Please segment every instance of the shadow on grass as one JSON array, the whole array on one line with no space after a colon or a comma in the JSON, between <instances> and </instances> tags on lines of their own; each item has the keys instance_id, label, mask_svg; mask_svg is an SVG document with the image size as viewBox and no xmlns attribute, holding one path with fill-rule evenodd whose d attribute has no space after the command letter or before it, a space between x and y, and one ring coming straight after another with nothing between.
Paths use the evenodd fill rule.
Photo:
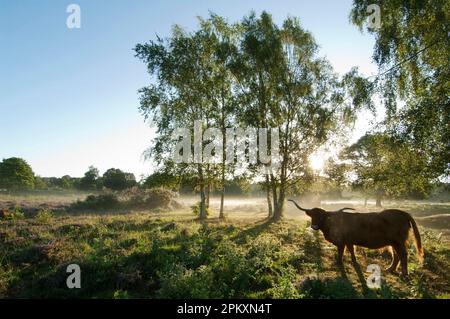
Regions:
<instances>
[{"instance_id":1,"label":"shadow on grass","mask_svg":"<svg viewBox=\"0 0 450 319\"><path fill-rule=\"evenodd\" d=\"M359 280L364 298L377 298L377 296L374 292L374 291L369 288L367 284L367 281L361 268L360 264L356 262L352 262L352 265L357 275L358 280Z\"/></svg>"},{"instance_id":2,"label":"shadow on grass","mask_svg":"<svg viewBox=\"0 0 450 319\"><path fill-rule=\"evenodd\" d=\"M274 224L274 221L267 219L262 220L264 221L259 221L254 223L249 226L251 227L246 228L238 233L237 235L231 238L234 241L239 244L243 244L246 243L250 238L250 240L255 238L260 234L265 231L270 227L270 225Z\"/></svg>"},{"instance_id":3,"label":"shadow on grass","mask_svg":"<svg viewBox=\"0 0 450 319\"><path fill-rule=\"evenodd\" d=\"M321 245L321 240L320 235L317 231L312 234L305 232L304 235L303 249L305 254L314 264L317 269L314 269L318 272L322 272L324 270L323 257L323 251Z\"/></svg>"}]
</instances>

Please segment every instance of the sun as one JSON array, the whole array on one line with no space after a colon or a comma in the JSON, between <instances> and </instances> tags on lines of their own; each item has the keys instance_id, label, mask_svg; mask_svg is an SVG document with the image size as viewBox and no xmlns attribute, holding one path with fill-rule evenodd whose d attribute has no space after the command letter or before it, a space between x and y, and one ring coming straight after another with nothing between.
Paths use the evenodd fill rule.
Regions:
<instances>
[{"instance_id":1,"label":"sun","mask_svg":"<svg viewBox=\"0 0 450 319\"><path fill-rule=\"evenodd\" d=\"M309 157L309 162L310 166L314 171L321 172L324 168L324 167L327 157L323 152L314 152L316 153L312 153Z\"/></svg>"}]
</instances>

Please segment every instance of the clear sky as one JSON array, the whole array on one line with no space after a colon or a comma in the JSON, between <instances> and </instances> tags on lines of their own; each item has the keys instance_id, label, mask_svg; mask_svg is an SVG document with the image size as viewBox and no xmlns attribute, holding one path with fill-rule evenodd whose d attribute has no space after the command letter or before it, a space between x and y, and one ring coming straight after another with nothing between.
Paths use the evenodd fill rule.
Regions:
<instances>
[{"instance_id":1,"label":"clear sky","mask_svg":"<svg viewBox=\"0 0 450 319\"><path fill-rule=\"evenodd\" d=\"M321 47L321 54L328 58L337 72L342 73L357 65L365 75L376 74L376 68L371 59L374 41L369 35L360 33L358 29L349 23L348 16L352 0L266 0L216 0L204 1L174 0L165 1L123 0L0 0L0 159L14 156L26 159L32 166L36 174L43 176L82 176L89 165L97 166L102 174L106 169L114 167L131 172L138 176L152 172L152 163L143 160L142 153L151 143L152 131L138 112L138 89L148 84L150 80L145 67L134 55L133 49L135 45L155 38L155 34L168 37L172 24L178 24L192 31L197 25L197 16L207 16L210 11L226 17L231 22L238 21L253 9L258 13L264 10L270 12L278 24L289 15L299 17L304 28L312 32ZM66 22L68 15L65 8L73 2L81 7L81 29L67 29ZM367 119L361 117L356 128L359 133L365 128Z\"/></svg>"}]
</instances>

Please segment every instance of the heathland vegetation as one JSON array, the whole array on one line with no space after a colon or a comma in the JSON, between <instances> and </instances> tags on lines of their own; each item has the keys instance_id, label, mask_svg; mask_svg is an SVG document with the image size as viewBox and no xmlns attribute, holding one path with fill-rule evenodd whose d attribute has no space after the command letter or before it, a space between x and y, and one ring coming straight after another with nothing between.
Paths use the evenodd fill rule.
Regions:
<instances>
[{"instance_id":1,"label":"heathland vegetation","mask_svg":"<svg viewBox=\"0 0 450 319\"><path fill-rule=\"evenodd\" d=\"M376 77L365 78L355 67L345 74L337 74L320 52L313 35L302 26L298 18L289 17L278 26L269 13L251 14L233 23L215 14L199 19L198 28L189 32L175 25L170 36L135 45L135 56L145 64L151 78L150 84L140 90L140 112L158 131L146 155L156 162L153 173L139 180L132 174L113 167L102 174L91 166L82 177L38 177L26 160L14 157L0 161L0 297L221 298L450 298L449 197L450 112L449 103L449 1L426 0L418 2L384 1L383 20L380 27L365 30L375 36L374 60L381 71ZM356 251L360 265L337 267L334 263L336 251L319 232L313 232L303 214L286 204L287 198L295 198L304 207L322 207L333 211L347 205L363 213L384 207L402 209L411 214L418 223L425 253L423 265L418 263L414 251L409 245L409 278L382 272L382 285L377 289L368 289L364 267L372 263L386 268L391 260L389 254L361 248ZM229 128L275 128L280 156L278 164L246 161L250 151L244 149L231 164L226 158ZM219 160L214 163L199 161L176 162L172 151L180 138L172 138L177 128L186 128L190 142L195 135L195 124L202 129L217 128L222 140L213 149ZM383 114L382 119L354 143L347 143L355 121L362 110ZM351 23L364 30L369 0L354 0L350 15ZM82 268L82 289L66 288L67 265L74 263ZM312 168L310 156L323 148L334 150L320 170ZM193 143L181 155L199 154ZM201 140L200 149L206 148L211 141ZM272 135L267 142L274 153Z\"/></svg>"}]
</instances>

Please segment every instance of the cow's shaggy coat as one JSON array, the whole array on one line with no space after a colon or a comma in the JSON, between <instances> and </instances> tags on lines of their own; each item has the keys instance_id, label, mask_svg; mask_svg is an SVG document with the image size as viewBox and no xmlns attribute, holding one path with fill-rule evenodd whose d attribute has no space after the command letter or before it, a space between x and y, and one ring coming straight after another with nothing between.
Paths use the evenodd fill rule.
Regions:
<instances>
[{"instance_id":1,"label":"cow's shaggy coat","mask_svg":"<svg viewBox=\"0 0 450 319\"><path fill-rule=\"evenodd\" d=\"M400 261L403 276L408 274L407 263L407 246L410 229L413 230L416 249L420 260L423 261L423 252L420 235L415 221L409 213L395 209L389 209L381 212L365 213L353 213L345 212L346 208L332 212L326 211L320 208L305 209L301 207L294 201L290 200L301 210L303 210L312 219L311 224L311 228L322 231L326 240L337 246L338 252L338 263L342 265L342 259L345 248L347 248L351 255L352 261L356 264L356 259L354 251L354 246L360 246L372 249L377 249L390 246L392 254L392 262L387 271L395 271Z\"/></svg>"}]
</instances>

